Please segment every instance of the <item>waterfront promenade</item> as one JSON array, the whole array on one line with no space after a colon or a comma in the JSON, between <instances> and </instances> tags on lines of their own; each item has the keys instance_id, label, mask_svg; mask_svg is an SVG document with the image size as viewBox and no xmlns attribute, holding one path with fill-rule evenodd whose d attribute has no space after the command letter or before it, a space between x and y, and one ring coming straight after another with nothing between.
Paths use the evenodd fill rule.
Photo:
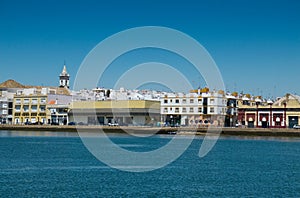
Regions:
<instances>
[{"instance_id":1,"label":"waterfront promenade","mask_svg":"<svg viewBox=\"0 0 300 198\"><path fill-rule=\"evenodd\" d=\"M127 133L123 130L129 131L134 134L170 134L171 132L175 132L180 135L187 135L192 134L196 132L196 135L206 135L208 128L202 128L182 127L178 128L174 127L150 127L128 126L121 126L123 127L115 126L62 126L40 125L0 125L0 130L5 130L28 131L42 131L73 132L77 132L77 130L90 132L96 132L102 129L106 133ZM300 137L300 130L296 129L280 128L276 129L272 128L217 128L217 131L222 130L221 135L240 136L270 136L293 137ZM209 132L213 134L215 128L211 128Z\"/></svg>"}]
</instances>

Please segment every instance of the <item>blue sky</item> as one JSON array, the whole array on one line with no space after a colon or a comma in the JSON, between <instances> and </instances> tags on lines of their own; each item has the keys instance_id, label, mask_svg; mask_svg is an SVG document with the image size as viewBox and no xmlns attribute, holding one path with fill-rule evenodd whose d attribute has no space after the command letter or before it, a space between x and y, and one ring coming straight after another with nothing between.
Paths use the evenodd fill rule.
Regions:
<instances>
[{"instance_id":1,"label":"blue sky","mask_svg":"<svg viewBox=\"0 0 300 198\"><path fill-rule=\"evenodd\" d=\"M274 96L280 96L288 92L300 94L300 1L295 0L279 1L232 0L188 1L161 1L157 0L147 1L89 1L26 1L0 0L0 81L14 79L24 84L57 86L58 82L58 75L62 69L65 60L71 77L71 84L81 63L90 50L106 37L126 29L139 26L164 26L176 29L193 37L207 49L217 64L222 74L227 89L234 91L252 92L256 95ZM199 81L199 77L193 76L191 71L190 78L194 81ZM109 81L103 83L106 87L110 86Z\"/></svg>"}]
</instances>

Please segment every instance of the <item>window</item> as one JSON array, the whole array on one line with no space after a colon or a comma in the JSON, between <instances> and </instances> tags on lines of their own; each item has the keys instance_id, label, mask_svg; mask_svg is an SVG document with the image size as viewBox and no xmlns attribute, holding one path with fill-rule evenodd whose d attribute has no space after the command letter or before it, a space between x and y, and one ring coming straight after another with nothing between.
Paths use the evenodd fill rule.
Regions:
<instances>
[{"instance_id":1,"label":"window","mask_svg":"<svg viewBox=\"0 0 300 198\"><path fill-rule=\"evenodd\" d=\"M36 112L37 110L37 105L33 105L32 107L31 105L31 110L32 112Z\"/></svg>"},{"instance_id":2,"label":"window","mask_svg":"<svg viewBox=\"0 0 300 198\"><path fill-rule=\"evenodd\" d=\"M186 103L186 99L183 99L182 102L183 103L185 104Z\"/></svg>"},{"instance_id":3,"label":"window","mask_svg":"<svg viewBox=\"0 0 300 198\"><path fill-rule=\"evenodd\" d=\"M202 113L202 108L198 108L198 113Z\"/></svg>"},{"instance_id":4,"label":"window","mask_svg":"<svg viewBox=\"0 0 300 198\"><path fill-rule=\"evenodd\" d=\"M194 109L192 108L190 108L190 112L193 113L194 111Z\"/></svg>"},{"instance_id":5,"label":"window","mask_svg":"<svg viewBox=\"0 0 300 198\"><path fill-rule=\"evenodd\" d=\"M202 99L198 99L198 103L202 103Z\"/></svg>"},{"instance_id":6,"label":"window","mask_svg":"<svg viewBox=\"0 0 300 198\"><path fill-rule=\"evenodd\" d=\"M190 99L190 103L194 103L194 99Z\"/></svg>"},{"instance_id":7,"label":"window","mask_svg":"<svg viewBox=\"0 0 300 198\"><path fill-rule=\"evenodd\" d=\"M37 104L37 99L32 99L32 104Z\"/></svg>"},{"instance_id":8,"label":"window","mask_svg":"<svg viewBox=\"0 0 300 198\"><path fill-rule=\"evenodd\" d=\"M21 103L21 99L16 99L16 104L20 104Z\"/></svg>"},{"instance_id":9,"label":"window","mask_svg":"<svg viewBox=\"0 0 300 198\"><path fill-rule=\"evenodd\" d=\"M176 103L178 104L179 103L179 99L176 99L175 102Z\"/></svg>"},{"instance_id":10,"label":"window","mask_svg":"<svg viewBox=\"0 0 300 198\"><path fill-rule=\"evenodd\" d=\"M210 109L210 113L214 113L214 108L212 106Z\"/></svg>"},{"instance_id":11,"label":"window","mask_svg":"<svg viewBox=\"0 0 300 198\"><path fill-rule=\"evenodd\" d=\"M46 98L41 98L40 102L42 103L46 103Z\"/></svg>"},{"instance_id":12,"label":"window","mask_svg":"<svg viewBox=\"0 0 300 198\"><path fill-rule=\"evenodd\" d=\"M215 100L214 99L210 99L210 103L213 104L214 104Z\"/></svg>"},{"instance_id":13,"label":"window","mask_svg":"<svg viewBox=\"0 0 300 198\"><path fill-rule=\"evenodd\" d=\"M165 104L169 102L168 101L166 98L164 101Z\"/></svg>"},{"instance_id":14,"label":"window","mask_svg":"<svg viewBox=\"0 0 300 198\"><path fill-rule=\"evenodd\" d=\"M29 99L24 99L24 104L28 104L29 103Z\"/></svg>"},{"instance_id":15,"label":"window","mask_svg":"<svg viewBox=\"0 0 300 198\"><path fill-rule=\"evenodd\" d=\"M167 113L168 111L168 109L166 108L164 108L164 113Z\"/></svg>"},{"instance_id":16,"label":"window","mask_svg":"<svg viewBox=\"0 0 300 198\"><path fill-rule=\"evenodd\" d=\"M40 106L40 111L43 112L45 111L46 107L44 106Z\"/></svg>"},{"instance_id":17,"label":"window","mask_svg":"<svg viewBox=\"0 0 300 198\"><path fill-rule=\"evenodd\" d=\"M24 113L25 112L29 112L29 106L28 105L24 105L23 108Z\"/></svg>"},{"instance_id":18,"label":"window","mask_svg":"<svg viewBox=\"0 0 300 198\"><path fill-rule=\"evenodd\" d=\"M175 113L179 113L179 108L175 108Z\"/></svg>"},{"instance_id":19,"label":"window","mask_svg":"<svg viewBox=\"0 0 300 198\"><path fill-rule=\"evenodd\" d=\"M183 114L184 113L186 113L186 108L184 106L182 109Z\"/></svg>"}]
</instances>

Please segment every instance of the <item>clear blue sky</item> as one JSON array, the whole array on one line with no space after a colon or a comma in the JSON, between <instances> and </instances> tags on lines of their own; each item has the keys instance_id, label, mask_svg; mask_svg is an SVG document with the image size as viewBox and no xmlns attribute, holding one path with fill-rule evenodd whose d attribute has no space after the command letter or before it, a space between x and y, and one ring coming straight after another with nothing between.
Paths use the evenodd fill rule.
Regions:
<instances>
[{"instance_id":1,"label":"clear blue sky","mask_svg":"<svg viewBox=\"0 0 300 198\"><path fill-rule=\"evenodd\" d=\"M275 95L280 96L288 92L300 94L300 1L294 0L271 1L251 0L237 0L177 1L159 0L143 1L139 0L133 1L89 1L26 1L0 0L0 81L14 79L24 84L57 86L58 82L58 75L61 71L65 59L68 70L72 77L71 84L82 61L89 51L102 40L111 35L127 28L150 25L170 27L182 31L198 40L209 52L216 62L223 76L227 89L234 91L252 92L257 95L263 93L266 97ZM191 75L195 82L199 79Z\"/></svg>"}]
</instances>

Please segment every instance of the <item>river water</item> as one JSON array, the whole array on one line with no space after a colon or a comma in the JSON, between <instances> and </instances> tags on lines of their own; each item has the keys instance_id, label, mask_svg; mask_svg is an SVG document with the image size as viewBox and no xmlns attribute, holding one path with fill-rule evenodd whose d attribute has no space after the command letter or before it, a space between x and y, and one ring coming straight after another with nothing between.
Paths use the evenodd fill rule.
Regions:
<instances>
[{"instance_id":1,"label":"river water","mask_svg":"<svg viewBox=\"0 0 300 198\"><path fill-rule=\"evenodd\" d=\"M190 146L180 158L163 168L149 172L136 173L120 171L109 167L98 160L87 150L76 133L52 132L26 132L0 131L0 197L140 197L267 197L300 197L300 139L294 138L222 137L208 155L203 158L198 157L199 148L203 139L199 137L195 138ZM172 136L156 136L144 138L140 138L123 135L111 135L110 138L116 143L127 149L135 151L153 150L169 142Z\"/></svg>"}]
</instances>

